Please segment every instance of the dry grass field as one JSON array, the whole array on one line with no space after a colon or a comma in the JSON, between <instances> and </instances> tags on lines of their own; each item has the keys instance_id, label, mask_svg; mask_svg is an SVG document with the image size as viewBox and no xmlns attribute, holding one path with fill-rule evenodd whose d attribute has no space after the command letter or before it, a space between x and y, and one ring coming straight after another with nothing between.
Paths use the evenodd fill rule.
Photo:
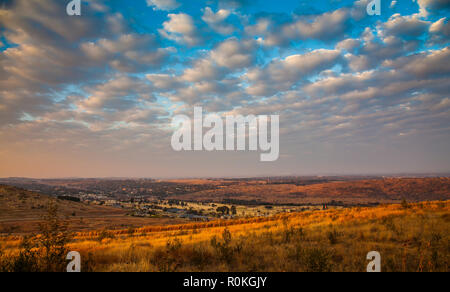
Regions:
<instances>
[{"instance_id":1,"label":"dry grass field","mask_svg":"<svg viewBox=\"0 0 450 292\"><path fill-rule=\"evenodd\" d=\"M365 271L367 265L366 256L369 251L379 251L382 256L382 271L410 271L419 272L440 271L449 272L450 254L450 202L425 202L410 204L386 205L370 208L351 208L338 210L314 211L279 215L265 218L255 218L169 226L157 226L115 231L104 230L76 233L68 243L67 249L81 252L82 257L82 270L87 271L255 271L261 272L272 271ZM21 237L5 237L0 240L1 254L0 266L5 272L19 266L16 261L25 259L28 252Z\"/></svg>"},{"instance_id":2,"label":"dry grass field","mask_svg":"<svg viewBox=\"0 0 450 292\"><path fill-rule=\"evenodd\" d=\"M106 226L111 229L121 229L131 227L137 227L151 225L179 224L187 221L180 219L158 218L138 218L127 216L125 210L105 206L89 205L77 202L58 200L58 205L60 216L68 221L70 230L74 231L102 229ZM56 199L47 196L7 186L0 186L0 235L11 234L26 234L39 231L39 224L49 202Z\"/></svg>"}]
</instances>

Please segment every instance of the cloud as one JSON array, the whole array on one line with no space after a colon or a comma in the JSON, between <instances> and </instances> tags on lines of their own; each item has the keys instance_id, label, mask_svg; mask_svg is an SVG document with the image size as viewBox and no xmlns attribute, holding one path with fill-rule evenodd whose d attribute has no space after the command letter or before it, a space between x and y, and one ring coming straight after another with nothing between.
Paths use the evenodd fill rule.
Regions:
<instances>
[{"instance_id":1,"label":"cloud","mask_svg":"<svg viewBox=\"0 0 450 292\"><path fill-rule=\"evenodd\" d=\"M228 35L232 34L235 29L236 28L232 25L225 22L230 15L231 15L231 10L221 9L214 13L210 7L206 7L203 12L202 20L208 24L213 30L223 35Z\"/></svg>"},{"instance_id":2,"label":"cloud","mask_svg":"<svg viewBox=\"0 0 450 292\"><path fill-rule=\"evenodd\" d=\"M100 39L95 42L90 42L81 44L81 49L89 59L99 64L107 62L112 67L121 72L136 72L148 70L148 69L159 65L164 61L171 51L171 48L165 48L149 49L156 46L152 35L124 34L115 39Z\"/></svg>"},{"instance_id":3,"label":"cloud","mask_svg":"<svg viewBox=\"0 0 450 292\"><path fill-rule=\"evenodd\" d=\"M207 53L203 54L198 58L193 59L191 65L186 67L180 74L169 73L157 74L147 74L146 76L159 91L166 97L175 102L184 102L190 105L197 104L201 104L205 109L216 110L230 109L240 102L248 98L248 95L240 87L242 80L237 72L244 71L254 65L256 61L255 54L257 48L255 40L239 40L233 37L225 40L221 42Z\"/></svg>"},{"instance_id":4,"label":"cloud","mask_svg":"<svg viewBox=\"0 0 450 292\"><path fill-rule=\"evenodd\" d=\"M429 22L421 20L418 15L406 16L402 16L399 14L395 14L390 17L388 21L382 24L381 26L385 34L389 35L393 35L399 37L418 37L424 34L428 30Z\"/></svg>"},{"instance_id":5,"label":"cloud","mask_svg":"<svg viewBox=\"0 0 450 292\"><path fill-rule=\"evenodd\" d=\"M36 92L25 89L14 91L0 89L0 122L1 128L21 123L24 117L31 117L32 119L49 111L55 110L55 108L51 96L47 95L36 95Z\"/></svg>"},{"instance_id":6,"label":"cloud","mask_svg":"<svg viewBox=\"0 0 450 292\"><path fill-rule=\"evenodd\" d=\"M110 110L117 111L121 111L133 108L138 103L143 100L151 100L153 99L151 86L143 80L126 76L119 76L102 84L100 84L92 88L85 88L89 95L88 98L81 100L77 103L78 110L90 112L95 111L106 111Z\"/></svg>"},{"instance_id":7,"label":"cloud","mask_svg":"<svg viewBox=\"0 0 450 292\"><path fill-rule=\"evenodd\" d=\"M220 80L224 75L224 71L219 68L212 60L208 59L200 59L196 60L192 68L189 68L185 70L181 78L185 81L190 82L197 82L205 80Z\"/></svg>"},{"instance_id":8,"label":"cloud","mask_svg":"<svg viewBox=\"0 0 450 292\"><path fill-rule=\"evenodd\" d=\"M303 15L296 17L287 23L279 24L269 18L265 17L259 20L256 25L247 29L248 33L254 33L258 36L262 36L262 44L269 46L273 46L286 45L293 41L302 40L313 39L325 41L336 39L345 34L349 19L350 19L350 12L346 9L339 9L334 11L325 13L318 15L307 16Z\"/></svg>"},{"instance_id":9,"label":"cloud","mask_svg":"<svg viewBox=\"0 0 450 292\"><path fill-rule=\"evenodd\" d=\"M86 10L82 18L78 17L69 17L64 13L66 3L55 0L51 0L44 2L37 0L18 0L10 7L0 8L0 26L6 30L6 37L13 43L30 43L32 42L52 44L63 41L75 42L84 39L92 38L98 35L100 31L105 35L111 35L111 33L117 33L119 29L123 29L126 27L120 14L109 14L105 17L106 21L103 21L99 18L95 17L94 11L90 10Z\"/></svg>"},{"instance_id":10,"label":"cloud","mask_svg":"<svg viewBox=\"0 0 450 292\"><path fill-rule=\"evenodd\" d=\"M183 44L183 43L188 45L193 46L197 45L202 42L202 38L197 29L191 16L187 14L182 13L178 14L168 14L169 20L163 23L163 28L165 29L160 29L159 32L162 36L166 38Z\"/></svg>"},{"instance_id":11,"label":"cloud","mask_svg":"<svg viewBox=\"0 0 450 292\"><path fill-rule=\"evenodd\" d=\"M181 1L148 1L159 16L147 21L132 15L119 4L113 8L108 0L84 1L83 17L66 17L64 1L16 0L13 5L0 5L0 18L2 49L0 56L0 156L19 172L20 165L11 161L43 159L35 165L54 165L78 154L77 158L67 162L67 166L80 164L78 170L91 169L93 164L119 170L117 159L134 160L127 168L134 170L150 152L157 175L163 167L171 168L173 162L169 145L170 134L169 119L175 113L191 114L193 105L201 105L208 112L252 114L280 114L283 149L291 158L294 172L301 161L311 159L312 170L327 152L327 162L335 156L347 160L338 167L345 167L356 155L401 151L405 158L415 162L417 157L430 157L441 162L449 143L448 134L450 118L449 24L447 14L447 1L418 0L422 13L414 14L397 3L394 12L389 10L380 18L366 17L364 0L337 10L328 6L322 12L314 11L310 14L292 14L283 1L275 4L281 13L253 13L261 7L253 1L225 1L207 2L206 8L197 7L195 12ZM404 154L413 147L417 147L415 154ZM137 174L146 172L147 166L142 165ZM434 154L435 146L444 148L440 153ZM380 162L378 157L366 165ZM166 11L180 8L176 13ZM157 163L153 159L165 160Z\"/></svg>"},{"instance_id":12,"label":"cloud","mask_svg":"<svg viewBox=\"0 0 450 292\"><path fill-rule=\"evenodd\" d=\"M343 56L347 59L349 68L354 71L357 72L369 70L379 67L384 61L394 59L405 54L408 54L417 50L420 45L420 41L414 38L410 39L404 39L400 36L398 36L391 31L387 32L383 25L379 25L375 31L369 28L365 29L360 38L356 39L362 45L358 48L354 47L354 50L346 50L349 52ZM336 48L343 48L343 47L347 41L337 43ZM350 42L354 43L355 39L352 39Z\"/></svg>"},{"instance_id":13,"label":"cloud","mask_svg":"<svg viewBox=\"0 0 450 292\"><path fill-rule=\"evenodd\" d=\"M182 5L175 0L146 0L149 7L153 7L154 10L159 10L168 11L176 9L180 7Z\"/></svg>"},{"instance_id":14,"label":"cloud","mask_svg":"<svg viewBox=\"0 0 450 292\"><path fill-rule=\"evenodd\" d=\"M286 91L270 98L258 101L250 108L244 108L238 112L256 114L277 111L283 118L282 131L292 137L296 137L304 143L311 140L334 144L345 143L349 139L354 143L376 143L374 139L381 139L392 142L398 141L399 137L414 136L419 137L432 134L438 137L443 137L448 129L445 125L449 120L450 106L448 102L449 78L448 71L442 65L434 69L422 71L426 66L435 66L437 62L447 62L447 49L416 55L407 60L400 58L395 70L376 70L359 73L344 73L322 77L301 87Z\"/></svg>"},{"instance_id":15,"label":"cloud","mask_svg":"<svg viewBox=\"0 0 450 292\"><path fill-rule=\"evenodd\" d=\"M175 90L181 86L181 81L180 83L179 77L171 74L147 74L146 77L148 80L152 82L153 86L159 90L163 91L168 90Z\"/></svg>"},{"instance_id":16,"label":"cloud","mask_svg":"<svg viewBox=\"0 0 450 292\"><path fill-rule=\"evenodd\" d=\"M250 84L247 90L250 95L265 96L273 94L280 90L285 91L291 89L291 87L306 80L306 78L314 74L319 73L324 70L332 67L336 64L340 57L340 51L336 50L329 50L319 49L302 55L298 54L289 56L284 59L272 61L267 67L263 69L256 68L249 71L246 76Z\"/></svg>"},{"instance_id":17,"label":"cloud","mask_svg":"<svg viewBox=\"0 0 450 292\"><path fill-rule=\"evenodd\" d=\"M256 2L260 0L220 0L218 2L218 6L222 8L231 9L238 9L251 4L256 4L258 3Z\"/></svg>"},{"instance_id":18,"label":"cloud","mask_svg":"<svg viewBox=\"0 0 450 292\"><path fill-rule=\"evenodd\" d=\"M235 69L244 68L249 66L253 63L255 58L254 54L255 44L252 40L239 40L235 38L231 38L219 44L218 47L211 51L211 58L214 62L220 66L225 67L229 69Z\"/></svg>"},{"instance_id":19,"label":"cloud","mask_svg":"<svg viewBox=\"0 0 450 292\"><path fill-rule=\"evenodd\" d=\"M400 69L419 78L438 76L446 76L450 74L450 69L448 65L450 61L450 48L448 47L442 49L430 51L425 53L417 54L405 57L402 57L394 61L386 62L386 66L392 67L398 70Z\"/></svg>"},{"instance_id":20,"label":"cloud","mask_svg":"<svg viewBox=\"0 0 450 292\"><path fill-rule=\"evenodd\" d=\"M449 10L450 8L450 2L447 0L417 0L417 4L418 2L420 9L420 15L421 15L425 17L429 15L430 13L433 14L440 12L444 12Z\"/></svg>"},{"instance_id":21,"label":"cloud","mask_svg":"<svg viewBox=\"0 0 450 292\"><path fill-rule=\"evenodd\" d=\"M430 32L433 33L442 33L444 36L449 37L450 37L450 26L448 21L447 18L444 17L434 23L430 26Z\"/></svg>"},{"instance_id":22,"label":"cloud","mask_svg":"<svg viewBox=\"0 0 450 292\"><path fill-rule=\"evenodd\" d=\"M450 39L450 23L446 17L444 17L435 22L430 26L429 31L431 35L431 37L429 41L431 45L448 43Z\"/></svg>"},{"instance_id":23,"label":"cloud","mask_svg":"<svg viewBox=\"0 0 450 292\"><path fill-rule=\"evenodd\" d=\"M356 39L346 39L340 42L336 45L336 49L345 50L349 51L349 52L353 51L357 48L361 46L361 41Z\"/></svg>"},{"instance_id":24,"label":"cloud","mask_svg":"<svg viewBox=\"0 0 450 292\"><path fill-rule=\"evenodd\" d=\"M133 72L146 70L162 64L171 49L158 48L153 36L125 32L128 27L119 13L110 14L108 8L97 0L90 9L86 9L82 17L66 17L64 2L50 0L45 2L32 0L28 1L19 0L13 5L0 8L0 23L4 26L3 35L12 46L7 47L0 55L0 90L1 94L0 109L5 112L2 116L2 125L22 123L30 119L37 120L49 114L55 115L59 112L70 111L74 106L71 102L72 91L82 91L81 87L86 83L111 78L111 71ZM90 101L93 107L95 100L101 104L102 98L107 99L104 95L96 92ZM111 70L105 71L105 64L109 64ZM115 108L121 108L118 103ZM101 17L94 13L101 13ZM140 84L135 84L136 89Z\"/></svg>"}]
</instances>

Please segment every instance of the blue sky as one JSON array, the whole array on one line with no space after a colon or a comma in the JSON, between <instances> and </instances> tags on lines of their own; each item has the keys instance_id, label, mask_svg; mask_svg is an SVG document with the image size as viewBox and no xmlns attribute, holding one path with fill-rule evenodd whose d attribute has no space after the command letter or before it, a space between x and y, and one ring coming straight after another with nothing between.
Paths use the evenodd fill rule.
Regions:
<instances>
[{"instance_id":1,"label":"blue sky","mask_svg":"<svg viewBox=\"0 0 450 292\"><path fill-rule=\"evenodd\" d=\"M449 0L382 0L381 16L368 16L365 9L370 0L265 1L261 0L135 0L90 0L82 1L82 16L67 16L65 6L71 1L51 0L8 0L0 3L0 158L5 163L0 169L0 176L57 177L77 176L82 177L126 176L143 177L230 176L437 172L449 171L450 79L450 25L448 19L450 4ZM276 163L259 163L259 153L214 152L206 153L173 152L170 145L172 117L177 114L192 115L194 106L202 106L206 112L224 114L279 114L281 122L281 157Z\"/></svg>"}]
</instances>

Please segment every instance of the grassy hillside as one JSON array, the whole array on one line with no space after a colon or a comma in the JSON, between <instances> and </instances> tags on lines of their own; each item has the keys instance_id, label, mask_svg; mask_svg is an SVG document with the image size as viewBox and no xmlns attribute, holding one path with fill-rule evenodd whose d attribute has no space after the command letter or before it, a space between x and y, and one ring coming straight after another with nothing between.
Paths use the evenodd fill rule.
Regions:
<instances>
[{"instance_id":1,"label":"grassy hillside","mask_svg":"<svg viewBox=\"0 0 450 292\"><path fill-rule=\"evenodd\" d=\"M45 213L47 204L51 201L55 201L55 198L9 186L4 186L0 185L0 220L5 220L10 219L15 220L20 219L24 220L29 219L38 219ZM58 200L59 211L62 216L72 216L74 213L80 216L90 216L113 215L122 215L126 213L125 211L119 209L101 206L83 204L83 203L64 200Z\"/></svg>"},{"instance_id":2,"label":"grassy hillside","mask_svg":"<svg viewBox=\"0 0 450 292\"><path fill-rule=\"evenodd\" d=\"M450 202L428 202L423 203L396 205L386 205L373 208L357 208L287 214L266 218L257 218L171 226L147 227L133 230L85 232L77 233L69 245L69 249L81 252L83 263L82 269L86 271L282 271L365 271L367 265L366 254L371 251L377 251L382 254L382 271L449 271L450 247ZM17 237L8 237L0 241L3 253L7 257L18 253L21 239Z\"/></svg>"},{"instance_id":3,"label":"grassy hillside","mask_svg":"<svg viewBox=\"0 0 450 292\"><path fill-rule=\"evenodd\" d=\"M67 218L69 224L69 228L73 231L102 229L106 226L112 229L145 226L143 225L166 224L175 224L185 222L185 220L175 219L159 219L133 218L126 215L126 210L104 206L90 205L78 202L57 199L49 196L40 194L9 186L0 185L0 235L9 234L24 234L39 231L38 226L49 202L56 201L58 206L58 210L61 217Z\"/></svg>"}]
</instances>

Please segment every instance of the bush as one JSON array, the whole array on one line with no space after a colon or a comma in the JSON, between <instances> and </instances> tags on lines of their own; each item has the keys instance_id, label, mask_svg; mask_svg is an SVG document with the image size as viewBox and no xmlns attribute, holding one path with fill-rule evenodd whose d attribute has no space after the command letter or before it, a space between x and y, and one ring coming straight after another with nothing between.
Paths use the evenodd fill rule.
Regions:
<instances>
[{"instance_id":1,"label":"bush","mask_svg":"<svg viewBox=\"0 0 450 292\"><path fill-rule=\"evenodd\" d=\"M165 249L162 250L160 249L155 252L151 260L152 264L154 264L160 272L176 272L182 265L183 258L181 252L182 246L182 242L177 238L173 240L171 238L167 241Z\"/></svg>"},{"instance_id":2,"label":"bush","mask_svg":"<svg viewBox=\"0 0 450 292\"><path fill-rule=\"evenodd\" d=\"M101 242L106 239L113 239L115 238L114 234L110 232L106 229L103 229L100 233L97 239L100 243Z\"/></svg>"},{"instance_id":3,"label":"bush","mask_svg":"<svg viewBox=\"0 0 450 292\"><path fill-rule=\"evenodd\" d=\"M330 230L327 234L328 239L330 243L330 244L334 245L338 243L338 238L340 237L340 233L335 230L331 231Z\"/></svg>"},{"instance_id":4,"label":"bush","mask_svg":"<svg viewBox=\"0 0 450 292\"><path fill-rule=\"evenodd\" d=\"M48 204L47 214L42 217L43 221L40 225L40 235L33 237L24 237L20 245L19 254L6 259L2 258L2 270L8 272L63 272L67 264L66 257L68 250L66 246L70 239L69 233L67 231L67 226L66 222L60 220L58 216L58 210L56 204L52 202Z\"/></svg>"},{"instance_id":5,"label":"bush","mask_svg":"<svg viewBox=\"0 0 450 292\"><path fill-rule=\"evenodd\" d=\"M190 256L189 262L200 270L203 271L205 267L211 264L211 260L213 256L208 250L208 249L201 245L200 246L194 245L192 250L192 254Z\"/></svg>"},{"instance_id":6,"label":"bush","mask_svg":"<svg viewBox=\"0 0 450 292\"><path fill-rule=\"evenodd\" d=\"M220 241L219 242L216 236L214 236L211 241L211 246L214 248L218 255L221 260L226 262L229 266L232 263L234 250L231 244L232 239L232 235L228 229L225 229L222 235L222 240Z\"/></svg>"},{"instance_id":7,"label":"bush","mask_svg":"<svg viewBox=\"0 0 450 292\"><path fill-rule=\"evenodd\" d=\"M7 270L9 272L34 272L45 271L41 265L40 260L40 256L39 251L34 248L35 244L32 239L25 237L21 243L20 247L21 249L18 256L10 259Z\"/></svg>"},{"instance_id":8,"label":"bush","mask_svg":"<svg viewBox=\"0 0 450 292\"><path fill-rule=\"evenodd\" d=\"M405 208L405 210L410 208L409 204L408 203L405 199L403 199L401 205L404 210Z\"/></svg>"},{"instance_id":9,"label":"bush","mask_svg":"<svg viewBox=\"0 0 450 292\"><path fill-rule=\"evenodd\" d=\"M314 249L306 250L304 253L304 261L303 261L306 267L306 271L309 272L331 272L332 268L331 257L331 253L325 250L318 248L312 248Z\"/></svg>"},{"instance_id":10,"label":"bush","mask_svg":"<svg viewBox=\"0 0 450 292\"><path fill-rule=\"evenodd\" d=\"M0 245L0 273L4 272L8 272L9 268L9 264L8 259L4 252L3 247L4 246Z\"/></svg>"},{"instance_id":11,"label":"bush","mask_svg":"<svg viewBox=\"0 0 450 292\"><path fill-rule=\"evenodd\" d=\"M67 222L60 220L58 216L58 209L56 203L49 203L47 210L47 214L43 216L43 221L40 225L40 236L36 238L37 248L43 249L42 268L48 272L60 272L64 271L67 264L66 256L69 251L66 246L69 242L71 237L68 231L68 226Z\"/></svg>"}]
</instances>

